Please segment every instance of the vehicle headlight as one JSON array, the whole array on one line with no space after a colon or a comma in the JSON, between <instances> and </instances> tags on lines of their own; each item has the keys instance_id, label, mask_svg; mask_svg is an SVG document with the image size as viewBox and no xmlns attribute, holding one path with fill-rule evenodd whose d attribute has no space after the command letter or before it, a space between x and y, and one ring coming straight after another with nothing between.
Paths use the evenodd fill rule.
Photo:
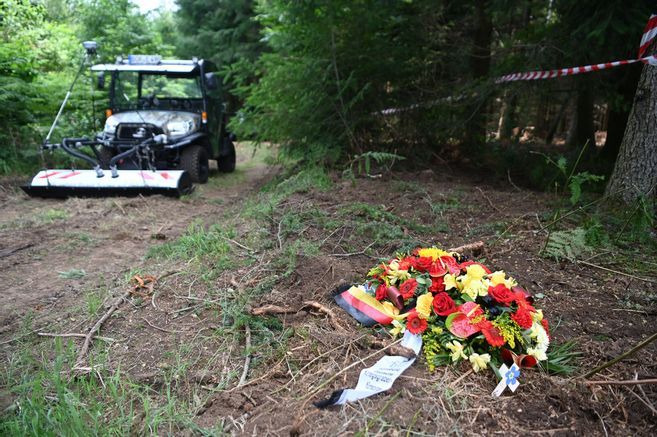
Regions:
<instances>
[{"instance_id":1,"label":"vehicle headlight","mask_svg":"<svg viewBox=\"0 0 657 437\"><path fill-rule=\"evenodd\" d=\"M104 129L104 132L108 134L115 134L116 128L119 123L116 117L112 116L111 116L107 118Z\"/></svg>"},{"instance_id":2,"label":"vehicle headlight","mask_svg":"<svg viewBox=\"0 0 657 437\"><path fill-rule=\"evenodd\" d=\"M188 134L194 130L194 124L193 120L189 120L185 121L173 121L166 124L166 130L169 135L175 136Z\"/></svg>"}]
</instances>

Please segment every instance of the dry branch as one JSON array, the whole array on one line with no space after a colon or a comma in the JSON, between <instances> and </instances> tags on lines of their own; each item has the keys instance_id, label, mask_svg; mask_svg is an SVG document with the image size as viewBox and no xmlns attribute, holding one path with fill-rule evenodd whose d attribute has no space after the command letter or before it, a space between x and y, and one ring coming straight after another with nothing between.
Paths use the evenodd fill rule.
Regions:
<instances>
[{"instance_id":1,"label":"dry branch","mask_svg":"<svg viewBox=\"0 0 657 437\"><path fill-rule=\"evenodd\" d=\"M36 335L46 337L60 337L64 338L73 337L77 337L86 338L87 334L77 333L63 333L65 334L52 333L38 332ZM99 336L94 336L94 338L102 341L109 342L115 342L118 341L112 338Z\"/></svg>"},{"instance_id":2,"label":"dry branch","mask_svg":"<svg viewBox=\"0 0 657 437\"><path fill-rule=\"evenodd\" d=\"M613 380L600 380L584 381L584 384L589 385L630 385L653 384L657 384L657 378L649 378L651 379L633 380L619 380L621 381Z\"/></svg>"},{"instance_id":3,"label":"dry branch","mask_svg":"<svg viewBox=\"0 0 657 437\"><path fill-rule=\"evenodd\" d=\"M453 248L448 249L448 252L458 252L456 253L470 252L474 255L483 253L485 245L483 241L475 241L477 242L467 244Z\"/></svg>"},{"instance_id":4,"label":"dry branch","mask_svg":"<svg viewBox=\"0 0 657 437\"><path fill-rule=\"evenodd\" d=\"M330 321L334 328L340 330L345 330L339 322L338 318L332 310L316 301L305 301L301 308L310 307L314 308L321 312L325 314L329 317Z\"/></svg>"},{"instance_id":5,"label":"dry branch","mask_svg":"<svg viewBox=\"0 0 657 437\"><path fill-rule=\"evenodd\" d=\"M597 367L581 377L585 379L590 377L628 357L646 346L656 339L657 339L657 332L649 337L626 352L622 354L602 365Z\"/></svg>"},{"instance_id":6,"label":"dry branch","mask_svg":"<svg viewBox=\"0 0 657 437\"><path fill-rule=\"evenodd\" d=\"M85 336L85 340L79 353L77 358L75 367L78 368L82 365L83 361L86 356L93 337L107 319L118 309L122 302L130 296L132 292L132 290L126 292L118 298L114 302L107 311L94 325Z\"/></svg>"},{"instance_id":7,"label":"dry branch","mask_svg":"<svg viewBox=\"0 0 657 437\"><path fill-rule=\"evenodd\" d=\"M255 308L250 310L250 314L254 316L258 316L278 314L289 314L298 312L299 310L288 307L283 307L275 305L266 305L261 307Z\"/></svg>"},{"instance_id":8,"label":"dry branch","mask_svg":"<svg viewBox=\"0 0 657 437\"><path fill-rule=\"evenodd\" d=\"M7 249L0 251L0 258L8 257L9 256L15 253L20 251L31 247L35 245L32 243L28 243L30 244L23 245L15 248L9 249Z\"/></svg>"},{"instance_id":9,"label":"dry branch","mask_svg":"<svg viewBox=\"0 0 657 437\"><path fill-rule=\"evenodd\" d=\"M338 330L344 330L344 327L339 322L339 318L331 309L320 303L315 301L306 301L297 309L274 305L267 305L249 310L250 314L256 316L297 313L303 309L309 307L327 315L329 318L331 325Z\"/></svg>"},{"instance_id":10,"label":"dry branch","mask_svg":"<svg viewBox=\"0 0 657 437\"><path fill-rule=\"evenodd\" d=\"M249 369L251 358L250 352L251 346L251 333L250 328L248 324L245 324L245 356L246 354L245 361L243 371L239 381L237 387L244 385L246 381Z\"/></svg>"}]
</instances>

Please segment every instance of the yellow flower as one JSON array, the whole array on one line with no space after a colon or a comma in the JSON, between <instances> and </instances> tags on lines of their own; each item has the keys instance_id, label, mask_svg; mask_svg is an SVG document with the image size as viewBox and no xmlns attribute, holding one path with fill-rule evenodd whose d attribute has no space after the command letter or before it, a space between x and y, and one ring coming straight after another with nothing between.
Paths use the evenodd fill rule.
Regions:
<instances>
[{"instance_id":1,"label":"yellow flower","mask_svg":"<svg viewBox=\"0 0 657 437\"><path fill-rule=\"evenodd\" d=\"M543 314L542 309L540 309L535 312L532 313L532 317L533 321L539 323L541 322L543 318Z\"/></svg>"},{"instance_id":2,"label":"yellow flower","mask_svg":"<svg viewBox=\"0 0 657 437\"><path fill-rule=\"evenodd\" d=\"M477 264L469 265L466 269L467 276L473 279L474 280L481 280L486 275L486 271L481 266Z\"/></svg>"},{"instance_id":3,"label":"yellow flower","mask_svg":"<svg viewBox=\"0 0 657 437\"><path fill-rule=\"evenodd\" d=\"M392 336L395 337L405 331L405 325L398 321L393 319L392 323L393 327L393 328L389 331Z\"/></svg>"},{"instance_id":4,"label":"yellow flower","mask_svg":"<svg viewBox=\"0 0 657 437\"><path fill-rule=\"evenodd\" d=\"M419 317L423 319L428 319L431 313L433 300L433 297L431 293L425 293L417 298L416 306L416 310Z\"/></svg>"},{"instance_id":5,"label":"yellow flower","mask_svg":"<svg viewBox=\"0 0 657 437\"><path fill-rule=\"evenodd\" d=\"M445 346L451 351L450 356L452 358L452 362L456 362L460 359L468 359L464 352L463 345L457 341L452 341L451 343L447 343Z\"/></svg>"},{"instance_id":6,"label":"yellow flower","mask_svg":"<svg viewBox=\"0 0 657 437\"><path fill-rule=\"evenodd\" d=\"M487 366L491 358L489 354L480 354L474 353L470 355L469 360L473 367L474 372L478 372L478 371L486 369Z\"/></svg>"},{"instance_id":7,"label":"yellow flower","mask_svg":"<svg viewBox=\"0 0 657 437\"><path fill-rule=\"evenodd\" d=\"M461 282L462 286L462 293L468 295L473 301L479 296L486 296L488 293L488 289L485 283L481 279L477 279L470 276L471 275L466 275Z\"/></svg>"},{"instance_id":8,"label":"yellow flower","mask_svg":"<svg viewBox=\"0 0 657 437\"><path fill-rule=\"evenodd\" d=\"M454 288L458 288L455 276L451 274L446 274L444 277L444 281L445 289L448 290Z\"/></svg>"},{"instance_id":9,"label":"yellow flower","mask_svg":"<svg viewBox=\"0 0 657 437\"><path fill-rule=\"evenodd\" d=\"M505 280L505 272L503 271L496 271L489 275L488 276L489 279L492 285L495 286L500 284L504 284Z\"/></svg>"},{"instance_id":10,"label":"yellow flower","mask_svg":"<svg viewBox=\"0 0 657 437\"><path fill-rule=\"evenodd\" d=\"M389 268L388 278L392 284L401 283L410 278L410 274L409 274L408 270L399 270L399 261L395 260L390 263Z\"/></svg>"},{"instance_id":11,"label":"yellow flower","mask_svg":"<svg viewBox=\"0 0 657 437\"><path fill-rule=\"evenodd\" d=\"M447 256L450 254L449 253L445 251L435 247L430 247L432 248L423 248L418 250L418 255L421 257L429 257L433 259L434 261L438 259L443 256Z\"/></svg>"}]
</instances>

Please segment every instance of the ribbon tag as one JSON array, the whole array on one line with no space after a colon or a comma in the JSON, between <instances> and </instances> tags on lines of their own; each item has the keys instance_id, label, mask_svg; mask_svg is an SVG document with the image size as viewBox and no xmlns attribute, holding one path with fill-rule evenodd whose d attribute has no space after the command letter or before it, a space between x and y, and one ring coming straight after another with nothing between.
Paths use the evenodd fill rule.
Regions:
<instances>
[{"instance_id":1,"label":"ribbon tag","mask_svg":"<svg viewBox=\"0 0 657 437\"><path fill-rule=\"evenodd\" d=\"M336 391L327 399L313 403L319 408L325 408L332 405L342 405L348 402L352 402L389 390L397 378L409 367L415 362L416 358L408 358L401 356L384 356L376 363L371 368L362 369L357 385L354 389L344 389ZM422 336L412 334L407 330L404 335L401 345L413 350L418 355L422 345Z\"/></svg>"},{"instance_id":2,"label":"ribbon tag","mask_svg":"<svg viewBox=\"0 0 657 437\"><path fill-rule=\"evenodd\" d=\"M504 364L500 367L499 372L502 378L492 393L492 397L499 397L507 387L513 392L517 389L520 384L518 378L520 375L520 369L515 363L509 368Z\"/></svg>"}]
</instances>

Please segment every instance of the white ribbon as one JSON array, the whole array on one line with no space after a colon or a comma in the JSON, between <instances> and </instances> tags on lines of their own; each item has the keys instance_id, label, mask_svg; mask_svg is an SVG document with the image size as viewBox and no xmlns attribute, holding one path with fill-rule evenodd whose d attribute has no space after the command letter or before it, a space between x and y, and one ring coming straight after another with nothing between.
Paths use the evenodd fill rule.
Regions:
<instances>
[{"instance_id":1,"label":"white ribbon","mask_svg":"<svg viewBox=\"0 0 657 437\"><path fill-rule=\"evenodd\" d=\"M370 368L363 369L360 374L357 386L353 389L345 389L334 405L340 405L362 399L390 389L397 378L409 367L414 363L416 358L408 358L401 356L384 356ZM417 356L421 349L422 343L422 339L421 335L416 335L406 331L400 345L413 350Z\"/></svg>"}]
</instances>

